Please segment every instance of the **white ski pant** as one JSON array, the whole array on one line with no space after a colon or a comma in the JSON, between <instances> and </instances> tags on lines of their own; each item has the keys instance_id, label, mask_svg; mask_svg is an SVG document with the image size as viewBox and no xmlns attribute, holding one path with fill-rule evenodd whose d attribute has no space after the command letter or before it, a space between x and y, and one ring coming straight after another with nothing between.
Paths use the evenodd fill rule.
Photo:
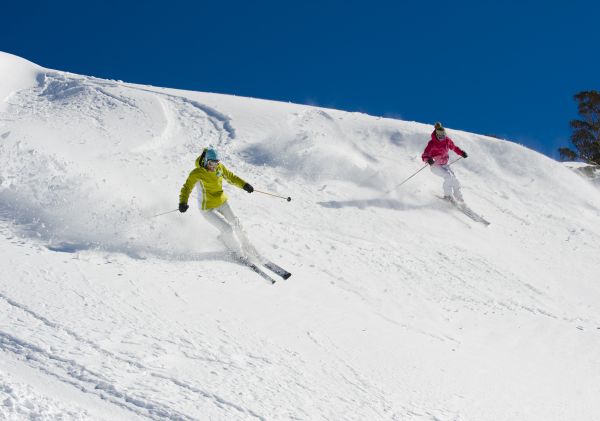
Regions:
<instances>
[{"instance_id":1,"label":"white ski pant","mask_svg":"<svg viewBox=\"0 0 600 421\"><path fill-rule=\"evenodd\" d=\"M443 185L444 195L449 196L461 201L463 200L460 183L453 172L448 165L432 165L430 166L432 173L444 179Z\"/></svg>"},{"instance_id":2,"label":"white ski pant","mask_svg":"<svg viewBox=\"0 0 600 421\"><path fill-rule=\"evenodd\" d=\"M248 239L244 230L239 220L235 215L227 202L216 208L208 210L201 210L201 213L206 220L220 231L219 238L229 250L235 251L243 256L250 257L258 257L259 256L257 251Z\"/></svg>"}]
</instances>

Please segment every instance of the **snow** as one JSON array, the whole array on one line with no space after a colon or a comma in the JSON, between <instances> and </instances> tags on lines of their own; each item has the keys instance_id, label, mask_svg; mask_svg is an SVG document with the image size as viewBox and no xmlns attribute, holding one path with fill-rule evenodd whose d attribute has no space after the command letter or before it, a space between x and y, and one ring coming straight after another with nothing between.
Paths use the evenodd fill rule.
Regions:
<instances>
[{"instance_id":1,"label":"snow","mask_svg":"<svg viewBox=\"0 0 600 421\"><path fill-rule=\"evenodd\" d=\"M565 166L584 178L597 187L600 188L600 165L593 165L580 162L562 162Z\"/></svg>"},{"instance_id":2,"label":"snow","mask_svg":"<svg viewBox=\"0 0 600 421\"><path fill-rule=\"evenodd\" d=\"M0 111L4 111L6 107L6 102L14 92L28 88L33 88L36 84L36 79L44 69L28 61L14 55L0 51L0 72L2 75L2 79L0 82Z\"/></svg>"},{"instance_id":3,"label":"snow","mask_svg":"<svg viewBox=\"0 0 600 421\"><path fill-rule=\"evenodd\" d=\"M470 156L453 164L469 206L493 223L485 228L435 197L441 193L441 180L426 169L398 189L394 187L424 166L419 157L430 135L431 125L293 104L124 83L46 69L1 52L0 121L0 308L0 418L24 419L425 420L597 419L600 409L600 309L600 259L600 190L565 166L515 143L449 129L448 133ZM259 189L292 198L291 202L226 186L230 202L258 249L294 274L272 287L246 267L230 262L214 231L192 207L186 214L156 215L176 208L180 188L204 145L217 147L226 166Z\"/></svg>"}]
</instances>

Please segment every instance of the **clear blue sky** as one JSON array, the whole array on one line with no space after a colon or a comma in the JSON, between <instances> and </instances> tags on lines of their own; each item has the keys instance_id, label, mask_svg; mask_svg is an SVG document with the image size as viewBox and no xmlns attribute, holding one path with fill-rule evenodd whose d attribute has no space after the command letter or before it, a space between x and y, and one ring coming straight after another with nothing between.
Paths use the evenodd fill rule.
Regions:
<instances>
[{"instance_id":1,"label":"clear blue sky","mask_svg":"<svg viewBox=\"0 0 600 421\"><path fill-rule=\"evenodd\" d=\"M556 158L556 148L569 145L569 121L577 116L573 94L583 90L600 89L600 1L458 1L332 1L238 0L220 1L115 1L92 2L58 1L12 1L3 3L0 50L15 54L48 68L142 84L296 102L428 123L440 120L448 127L484 134L494 134L525 145Z\"/></svg>"}]
</instances>

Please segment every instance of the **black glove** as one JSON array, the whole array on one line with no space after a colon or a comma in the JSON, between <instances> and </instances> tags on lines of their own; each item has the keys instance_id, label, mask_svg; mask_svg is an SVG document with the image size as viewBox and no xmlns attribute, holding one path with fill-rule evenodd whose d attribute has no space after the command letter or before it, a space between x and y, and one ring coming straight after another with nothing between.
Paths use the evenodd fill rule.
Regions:
<instances>
[{"instance_id":1,"label":"black glove","mask_svg":"<svg viewBox=\"0 0 600 421\"><path fill-rule=\"evenodd\" d=\"M429 165L433 165L434 164L434 160L432 158L428 158L427 161L427 162Z\"/></svg>"},{"instance_id":2,"label":"black glove","mask_svg":"<svg viewBox=\"0 0 600 421\"><path fill-rule=\"evenodd\" d=\"M467 153L463 151L462 153L462 157L465 158L469 157L468 156L468 154Z\"/></svg>"},{"instance_id":3,"label":"black glove","mask_svg":"<svg viewBox=\"0 0 600 421\"><path fill-rule=\"evenodd\" d=\"M243 187L243 188L246 192L251 193L255 190L254 189L249 183L246 183Z\"/></svg>"},{"instance_id":4,"label":"black glove","mask_svg":"<svg viewBox=\"0 0 600 421\"><path fill-rule=\"evenodd\" d=\"M186 212L188 210L189 206L187 203L179 203L179 211L182 213Z\"/></svg>"}]
</instances>

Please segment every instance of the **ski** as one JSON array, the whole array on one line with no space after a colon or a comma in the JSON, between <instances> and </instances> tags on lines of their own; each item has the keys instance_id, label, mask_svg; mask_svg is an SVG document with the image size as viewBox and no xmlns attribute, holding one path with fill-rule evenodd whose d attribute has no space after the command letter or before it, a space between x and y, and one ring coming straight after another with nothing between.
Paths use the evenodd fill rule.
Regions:
<instances>
[{"instance_id":1,"label":"ski","mask_svg":"<svg viewBox=\"0 0 600 421\"><path fill-rule=\"evenodd\" d=\"M285 280L287 280L292 274L283 268L276 264L268 260L264 260L263 265L270 270Z\"/></svg>"},{"instance_id":2,"label":"ski","mask_svg":"<svg viewBox=\"0 0 600 421\"><path fill-rule=\"evenodd\" d=\"M274 279L255 264L246 259L242 259L241 262L250 268L250 269L256 273L264 279L272 284L275 284L276 280Z\"/></svg>"},{"instance_id":3,"label":"ski","mask_svg":"<svg viewBox=\"0 0 600 421\"><path fill-rule=\"evenodd\" d=\"M454 199L449 199L439 196L435 196L437 197L445 202L452 204L453 206L464 214L471 219L476 222L482 223L485 226L489 226L491 223L468 207L464 202L459 202Z\"/></svg>"},{"instance_id":4,"label":"ski","mask_svg":"<svg viewBox=\"0 0 600 421\"><path fill-rule=\"evenodd\" d=\"M270 283L275 285L276 280L274 279L257 265L249 260L248 258L241 256L236 253L232 253L235 260L241 264L246 266L254 272Z\"/></svg>"},{"instance_id":5,"label":"ski","mask_svg":"<svg viewBox=\"0 0 600 421\"><path fill-rule=\"evenodd\" d=\"M263 266L271 271L285 280L293 275L285 269L269 260L259 255L256 255L251 258L246 256L244 256L235 251L229 250L234 259L247 266L262 277L275 284L275 280L268 275L260 266Z\"/></svg>"},{"instance_id":6,"label":"ski","mask_svg":"<svg viewBox=\"0 0 600 421\"><path fill-rule=\"evenodd\" d=\"M470 218L476 222L479 222L486 226L490 225L490 222L488 221L480 215L475 212L467 206L463 204L456 204L456 207L463 212L466 216Z\"/></svg>"}]
</instances>

